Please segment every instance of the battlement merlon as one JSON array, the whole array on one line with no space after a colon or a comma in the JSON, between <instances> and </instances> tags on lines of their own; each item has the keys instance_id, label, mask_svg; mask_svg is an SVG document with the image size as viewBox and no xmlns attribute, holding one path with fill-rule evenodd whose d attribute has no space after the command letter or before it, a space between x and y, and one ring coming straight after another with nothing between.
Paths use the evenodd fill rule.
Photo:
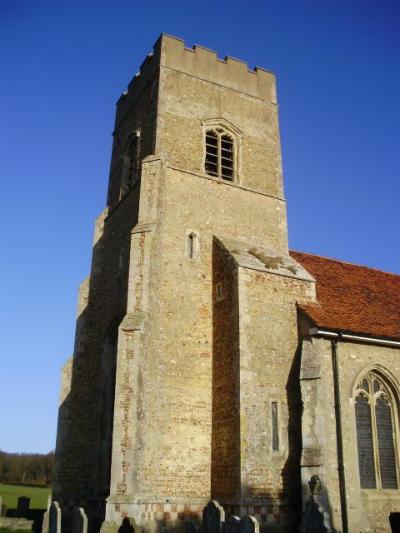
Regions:
<instances>
[{"instance_id":1,"label":"battlement merlon","mask_svg":"<svg viewBox=\"0 0 400 533\"><path fill-rule=\"evenodd\" d=\"M250 70L246 62L228 56L223 59L218 58L216 52L204 47L195 45L191 48L186 47L182 39L162 33L154 46L153 51L144 60L139 71L129 84L127 90L118 100L117 105L122 104L128 94L133 97L132 93L139 94L151 77L159 67L173 70L202 79L207 82L214 83L265 101L272 104L277 104L275 74L263 68L257 67Z\"/></svg>"}]
</instances>

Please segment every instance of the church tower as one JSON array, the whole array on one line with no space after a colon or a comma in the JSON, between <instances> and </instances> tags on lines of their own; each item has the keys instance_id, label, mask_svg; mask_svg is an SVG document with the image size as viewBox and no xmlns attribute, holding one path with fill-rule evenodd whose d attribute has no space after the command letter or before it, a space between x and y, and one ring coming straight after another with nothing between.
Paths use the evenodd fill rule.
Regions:
<instances>
[{"instance_id":1,"label":"church tower","mask_svg":"<svg viewBox=\"0 0 400 533\"><path fill-rule=\"evenodd\" d=\"M275 75L263 69L249 70L247 64L234 58L219 59L213 51L202 47L186 48L182 40L162 34L117 105L107 206L96 222L91 273L80 288L74 357L66 363L63 372L53 496L66 512L80 501L95 523L96 516L111 528L127 515L149 531L180 529L186 519L200 520L203 507L211 499L216 499L235 515L250 508L261 516L261 526L275 524L277 531L293 531L291 524L298 520L300 487L298 428L295 413L301 409L298 387L291 381L298 343L296 302L315 299L314 280L288 253L286 211L283 190Z\"/></svg>"}]
</instances>

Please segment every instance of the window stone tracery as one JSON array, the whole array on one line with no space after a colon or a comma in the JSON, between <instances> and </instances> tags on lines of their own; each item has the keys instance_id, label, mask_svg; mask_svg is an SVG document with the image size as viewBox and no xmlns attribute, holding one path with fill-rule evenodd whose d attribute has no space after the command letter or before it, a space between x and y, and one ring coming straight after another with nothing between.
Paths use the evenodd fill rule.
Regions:
<instances>
[{"instance_id":1,"label":"window stone tracery","mask_svg":"<svg viewBox=\"0 0 400 533\"><path fill-rule=\"evenodd\" d=\"M382 377L376 371L371 371L359 381L355 394L355 410L358 456L359 470L361 489L398 489L398 459L396 455L398 440L396 433L397 419L398 415L395 398L391 389Z\"/></svg>"}]
</instances>

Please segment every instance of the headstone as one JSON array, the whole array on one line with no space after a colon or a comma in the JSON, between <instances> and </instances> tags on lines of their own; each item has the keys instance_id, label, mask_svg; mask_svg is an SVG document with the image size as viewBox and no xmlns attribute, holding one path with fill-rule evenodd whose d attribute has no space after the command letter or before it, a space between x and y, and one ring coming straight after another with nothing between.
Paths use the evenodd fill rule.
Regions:
<instances>
[{"instance_id":1,"label":"headstone","mask_svg":"<svg viewBox=\"0 0 400 533\"><path fill-rule=\"evenodd\" d=\"M87 533L88 527L88 520L85 512L83 508L79 507L74 509L72 525L72 533Z\"/></svg>"},{"instance_id":2,"label":"headstone","mask_svg":"<svg viewBox=\"0 0 400 533\"><path fill-rule=\"evenodd\" d=\"M118 533L119 526L117 523L108 521L103 521L103 522L100 529L100 533Z\"/></svg>"},{"instance_id":3,"label":"headstone","mask_svg":"<svg viewBox=\"0 0 400 533\"><path fill-rule=\"evenodd\" d=\"M311 495L305 506L302 523L301 531L304 533L330 533L332 530L329 514L325 509L320 494L322 486L320 479L318 475L313 475L309 482L309 486Z\"/></svg>"},{"instance_id":4,"label":"headstone","mask_svg":"<svg viewBox=\"0 0 400 533\"><path fill-rule=\"evenodd\" d=\"M29 512L30 502L30 498L22 496L18 498L17 507L15 514L16 517L27 517Z\"/></svg>"},{"instance_id":5,"label":"headstone","mask_svg":"<svg viewBox=\"0 0 400 533\"><path fill-rule=\"evenodd\" d=\"M259 533L259 524L257 520L254 516L245 516L241 518L240 523L240 532L243 533Z\"/></svg>"},{"instance_id":6,"label":"headstone","mask_svg":"<svg viewBox=\"0 0 400 533\"><path fill-rule=\"evenodd\" d=\"M42 529L41 532L44 533L49 533L49 508L43 515L42 525Z\"/></svg>"},{"instance_id":7,"label":"headstone","mask_svg":"<svg viewBox=\"0 0 400 533\"><path fill-rule=\"evenodd\" d=\"M27 520L26 518L10 517L0 517L0 532L25 531L32 531L33 520Z\"/></svg>"},{"instance_id":8,"label":"headstone","mask_svg":"<svg viewBox=\"0 0 400 533\"><path fill-rule=\"evenodd\" d=\"M225 519L225 512L222 506L216 501L212 499L203 510L202 517L202 527L203 533L220 533L224 527Z\"/></svg>"},{"instance_id":9,"label":"headstone","mask_svg":"<svg viewBox=\"0 0 400 533\"><path fill-rule=\"evenodd\" d=\"M304 514L304 533L327 533L331 531L331 529L325 526L325 519L324 512L320 505L313 496L306 504Z\"/></svg>"},{"instance_id":10,"label":"headstone","mask_svg":"<svg viewBox=\"0 0 400 533\"><path fill-rule=\"evenodd\" d=\"M118 533L133 533L136 531L130 522L129 518L125 517L123 520L121 525L118 530Z\"/></svg>"},{"instance_id":11,"label":"headstone","mask_svg":"<svg viewBox=\"0 0 400 533\"><path fill-rule=\"evenodd\" d=\"M234 515L232 515L226 520L225 525L225 533L240 533L240 518Z\"/></svg>"},{"instance_id":12,"label":"headstone","mask_svg":"<svg viewBox=\"0 0 400 533\"><path fill-rule=\"evenodd\" d=\"M49 527L48 529L49 533L61 533L61 509L58 502L57 501L53 501L49 509Z\"/></svg>"}]
</instances>

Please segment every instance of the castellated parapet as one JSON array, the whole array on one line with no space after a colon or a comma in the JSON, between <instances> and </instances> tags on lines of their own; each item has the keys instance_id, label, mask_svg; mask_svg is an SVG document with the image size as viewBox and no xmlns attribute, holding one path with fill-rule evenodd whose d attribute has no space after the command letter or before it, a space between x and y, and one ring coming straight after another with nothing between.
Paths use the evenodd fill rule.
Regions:
<instances>
[{"instance_id":1,"label":"castellated parapet","mask_svg":"<svg viewBox=\"0 0 400 533\"><path fill-rule=\"evenodd\" d=\"M223 86L263 100L273 104L277 104L275 81L275 74L263 68L257 67L250 69L245 61L228 56L224 59L218 58L216 52L205 47L196 45L191 48L186 47L182 39L166 34L162 34L155 44L152 52L148 54L140 67L139 71L129 84L127 90L119 99L118 104L123 104L141 90L150 76L158 67L167 68L200 78L208 82L223 85Z\"/></svg>"}]
</instances>

